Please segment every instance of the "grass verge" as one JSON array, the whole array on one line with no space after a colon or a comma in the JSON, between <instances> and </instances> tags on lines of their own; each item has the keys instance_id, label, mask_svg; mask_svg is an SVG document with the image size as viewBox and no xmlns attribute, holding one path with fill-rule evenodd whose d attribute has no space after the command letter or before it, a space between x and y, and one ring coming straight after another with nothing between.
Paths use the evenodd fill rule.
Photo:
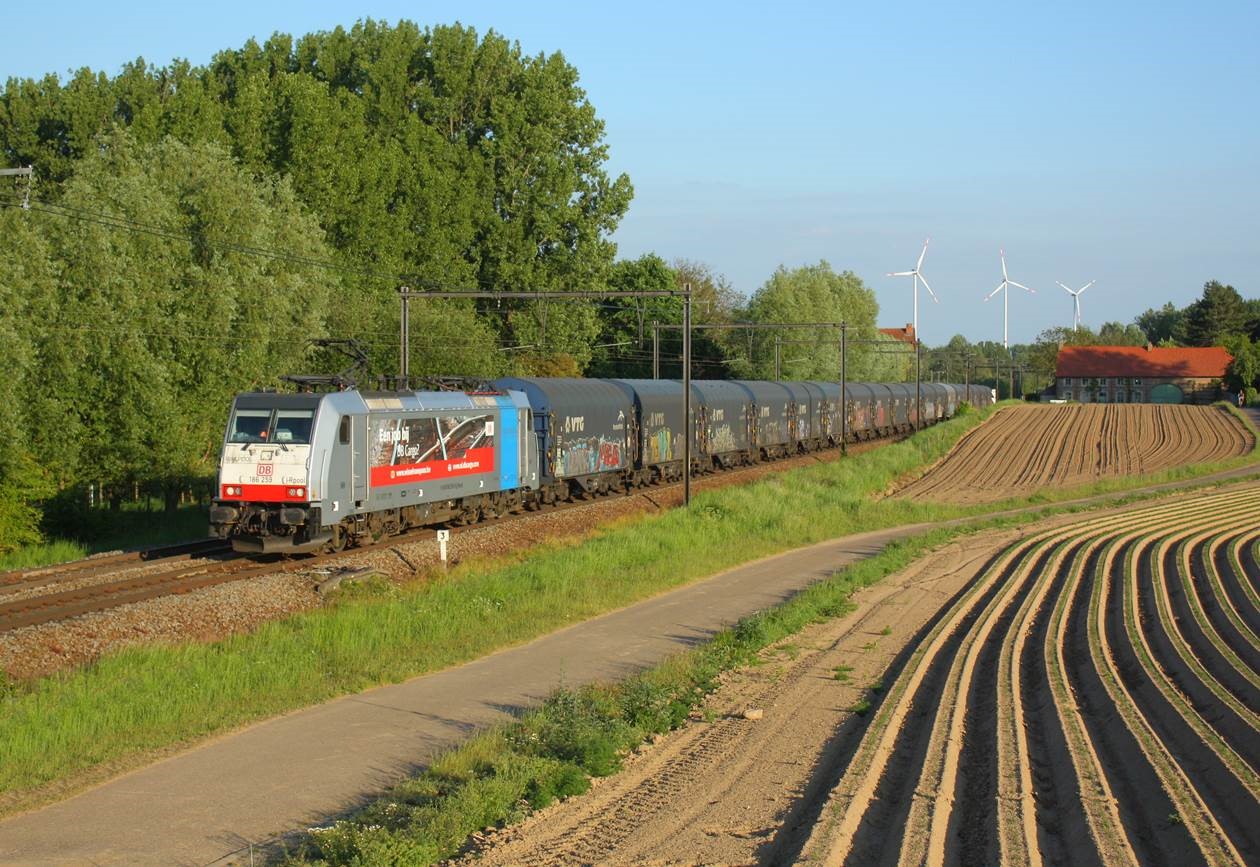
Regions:
<instances>
[{"instance_id":1,"label":"grass verge","mask_svg":"<svg viewBox=\"0 0 1260 867\"><path fill-rule=\"evenodd\" d=\"M135 647L108 655L87 668L5 689L0 711L0 810L11 811L39 801L41 788L57 782L63 790L140 763L149 756L261 718L449 666L521 642L739 564L794 547L862 531L992 512L994 506L950 507L891 498L873 499L896 479L935 462L986 414L972 413L924 431L907 440L845 460L785 472L749 485L706 492L696 497L691 511L675 510L604 528L582 545L545 544L499 564L467 564L442 577L401 589L387 585L347 595L340 604L265 625L256 631L210 644ZM1150 482L1129 479L1130 488Z\"/></svg>"},{"instance_id":2,"label":"grass verge","mask_svg":"<svg viewBox=\"0 0 1260 867\"><path fill-rule=\"evenodd\" d=\"M95 553L122 550L133 550L206 538L208 530L208 511L207 507L185 506L172 513L144 511L138 508L125 508L116 513L95 509L98 536L89 541L55 538L40 544L22 547L0 556L0 571L35 568L80 559Z\"/></svg>"}]
</instances>

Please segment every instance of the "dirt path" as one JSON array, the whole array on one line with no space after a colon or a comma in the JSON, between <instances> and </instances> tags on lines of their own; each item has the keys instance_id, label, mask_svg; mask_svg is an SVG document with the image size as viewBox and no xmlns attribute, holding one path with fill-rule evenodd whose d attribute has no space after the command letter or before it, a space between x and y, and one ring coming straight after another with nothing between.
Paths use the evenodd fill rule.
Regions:
<instances>
[{"instance_id":1,"label":"dirt path","mask_svg":"<svg viewBox=\"0 0 1260 867\"><path fill-rule=\"evenodd\" d=\"M598 782L590 793L543 810L520 825L482 838L467 864L655 863L1002 864L1256 863L1260 850L1256 685L1260 642L1242 614L1260 577L1255 560L1260 484L1251 483L1211 494L1039 523L1023 532L987 533L947 547L859 595L856 612L812 627L765 653L763 664L730 674L694 721L632 757L625 772ZM762 719L746 719L749 707L763 710Z\"/></svg>"},{"instance_id":2,"label":"dirt path","mask_svg":"<svg viewBox=\"0 0 1260 867\"><path fill-rule=\"evenodd\" d=\"M963 437L947 457L921 477L902 488L898 495L942 502L961 503L997 502L1048 486L1068 487L1084 485L1102 478L1150 473L1186 464L1217 461L1248 453L1254 447L1254 436L1230 413L1219 407L1143 405L1090 405L1012 406Z\"/></svg>"}]
</instances>

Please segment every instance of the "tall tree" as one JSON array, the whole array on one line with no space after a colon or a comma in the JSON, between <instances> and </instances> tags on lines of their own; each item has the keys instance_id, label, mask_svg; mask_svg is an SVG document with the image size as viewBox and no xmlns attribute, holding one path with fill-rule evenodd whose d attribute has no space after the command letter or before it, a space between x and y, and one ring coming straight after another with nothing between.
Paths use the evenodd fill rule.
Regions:
<instances>
[{"instance_id":1,"label":"tall tree","mask_svg":"<svg viewBox=\"0 0 1260 867\"><path fill-rule=\"evenodd\" d=\"M749 321L770 324L847 321L850 344L848 356L849 374L852 379L873 378L886 369L892 355L876 350L895 347L874 346L880 338L875 324L879 306L873 292L851 271L836 273L825 260L814 265L790 269L781 267L753 294L745 314ZM781 375L787 379L836 379L839 367L838 332L833 328L820 327L812 329L767 330L755 332L751 341L753 354L747 360L748 375L771 379L774 374L775 336L780 337Z\"/></svg>"},{"instance_id":2,"label":"tall tree","mask_svg":"<svg viewBox=\"0 0 1260 867\"><path fill-rule=\"evenodd\" d=\"M1144 331L1138 324L1125 324L1113 321L1104 323L1098 333L1098 343L1103 345L1126 346L1140 346L1145 344L1148 339Z\"/></svg>"},{"instance_id":3,"label":"tall tree","mask_svg":"<svg viewBox=\"0 0 1260 867\"><path fill-rule=\"evenodd\" d=\"M573 290L604 287L616 252L610 239L633 194L628 177L608 174L603 124L579 83L577 70L558 53L529 56L501 35L456 25L425 29L405 20L394 26L370 20L295 38L282 34L219 53L203 68L178 61L158 69L136 60L113 78L84 68L63 84L53 75L37 81L10 79L0 94L0 159L10 164L35 164L48 198L60 196L59 187L114 123L126 126L138 144L154 144L169 134L189 144L223 142L250 172L289 177L298 199L316 215L342 265L358 275L345 280L336 327L343 336L397 332L397 284L453 289ZM484 355L503 345L534 345L583 366L600 325L591 305L483 302L475 335L490 337ZM376 340L372 354L378 369L393 371L398 348Z\"/></svg>"},{"instance_id":4,"label":"tall tree","mask_svg":"<svg viewBox=\"0 0 1260 867\"><path fill-rule=\"evenodd\" d=\"M316 221L299 205L288 181L250 177L217 145L188 146L169 138L156 145L139 145L121 130L101 139L98 152L82 161L61 194L59 218L41 210L8 217L25 222L28 233L0 241L0 274L31 271L30 261L50 264L13 284L34 330L30 359L18 381L28 449L63 486L98 481L118 487L132 481L163 480L174 490L182 479L212 471L230 397L237 391L273 385L277 375L301 367L307 338L322 334L335 280L311 262L330 256ZM259 257L250 250L285 251L279 256Z\"/></svg>"},{"instance_id":5,"label":"tall tree","mask_svg":"<svg viewBox=\"0 0 1260 867\"><path fill-rule=\"evenodd\" d=\"M1195 346L1219 346L1225 338L1231 335L1246 334L1248 326L1248 311L1242 298L1234 287L1213 280L1205 284L1202 296L1186 309L1185 333L1187 342Z\"/></svg>"},{"instance_id":6,"label":"tall tree","mask_svg":"<svg viewBox=\"0 0 1260 867\"><path fill-rule=\"evenodd\" d=\"M1179 342L1184 339L1185 312L1170 302L1166 302L1160 309L1150 308L1136 318L1135 323L1144 333L1148 342L1155 344L1163 344L1170 341Z\"/></svg>"}]
</instances>

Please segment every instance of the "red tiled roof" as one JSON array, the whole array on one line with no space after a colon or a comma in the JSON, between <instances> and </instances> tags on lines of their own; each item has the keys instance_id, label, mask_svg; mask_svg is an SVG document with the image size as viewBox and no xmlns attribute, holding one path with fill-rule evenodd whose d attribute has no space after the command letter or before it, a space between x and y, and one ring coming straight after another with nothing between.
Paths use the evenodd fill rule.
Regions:
<instances>
[{"instance_id":1,"label":"red tiled roof","mask_svg":"<svg viewBox=\"0 0 1260 867\"><path fill-rule=\"evenodd\" d=\"M908 323L902 328L883 328L877 329L883 334L894 339L914 345L916 336L914 327L912 323Z\"/></svg>"},{"instance_id":2,"label":"red tiled roof","mask_svg":"<svg viewBox=\"0 0 1260 867\"><path fill-rule=\"evenodd\" d=\"M1102 346L1062 346L1059 351L1056 364L1056 376L1111 377L1189 377L1222 378L1233 358L1223 347L1162 348L1158 347Z\"/></svg>"}]
</instances>

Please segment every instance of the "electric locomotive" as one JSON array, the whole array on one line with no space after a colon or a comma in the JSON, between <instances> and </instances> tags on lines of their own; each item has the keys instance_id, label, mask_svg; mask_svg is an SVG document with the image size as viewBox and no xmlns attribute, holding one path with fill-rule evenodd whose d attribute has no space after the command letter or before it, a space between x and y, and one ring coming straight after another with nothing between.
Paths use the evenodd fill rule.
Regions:
<instances>
[{"instance_id":1,"label":"electric locomotive","mask_svg":"<svg viewBox=\"0 0 1260 867\"><path fill-rule=\"evenodd\" d=\"M324 549L339 550L348 544L374 540L425 524L467 521L517 508L525 491L537 487L536 438L530 435L530 406L521 392L362 392L351 390L316 394L246 393L234 400L224 439L216 499L209 514L212 534L230 539L235 550L254 553L294 553Z\"/></svg>"}]
</instances>

